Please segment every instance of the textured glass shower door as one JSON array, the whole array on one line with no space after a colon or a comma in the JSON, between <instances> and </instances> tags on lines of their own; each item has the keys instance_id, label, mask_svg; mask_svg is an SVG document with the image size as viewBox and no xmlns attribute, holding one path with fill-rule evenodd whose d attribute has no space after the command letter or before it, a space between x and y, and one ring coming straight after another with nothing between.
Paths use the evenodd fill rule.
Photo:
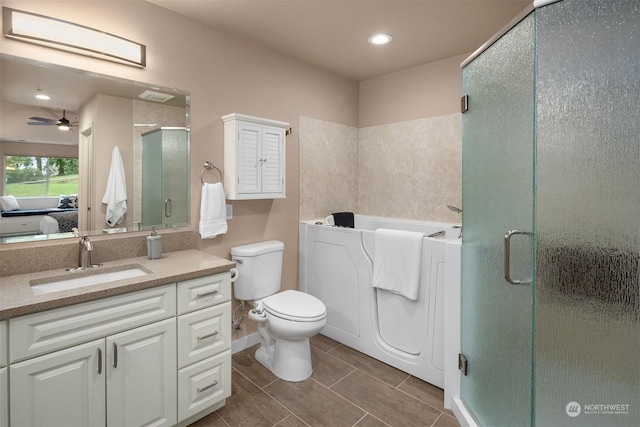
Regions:
<instances>
[{"instance_id":1,"label":"textured glass shower door","mask_svg":"<svg viewBox=\"0 0 640 427\"><path fill-rule=\"evenodd\" d=\"M537 9L537 58L536 193L535 418L538 426L640 426L640 108L640 2L636 0L565 1Z\"/></svg>"},{"instance_id":2,"label":"textured glass shower door","mask_svg":"<svg viewBox=\"0 0 640 427\"><path fill-rule=\"evenodd\" d=\"M179 127L165 127L153 130L142 135L143 152L142 159L142 227L146 229L152 226L161 227L185 226L189 224L189 132L187 128Z\"/></svg>"},{"instance_id":3,"label":"textured glass shower door","mask_svg":"<svg viewBox=\"0 0 640 427\"><path fill-rule=\"evenodd\" d=\"M462 377L461 398L482 426L520 426L532 424L533 268L533 239L531 234L514 234L510 240L510 264L505 266L505 233L515 230L531 233L533 229L534 101L534 15L529 15L463 69L463 92L469 96L469 109L463 116L463 235L462 262L462 354L467 360L467 375ZM510 284L505 278L505 269L512 280L526 282L522 284Z\"/></svg>"}]
</instances>

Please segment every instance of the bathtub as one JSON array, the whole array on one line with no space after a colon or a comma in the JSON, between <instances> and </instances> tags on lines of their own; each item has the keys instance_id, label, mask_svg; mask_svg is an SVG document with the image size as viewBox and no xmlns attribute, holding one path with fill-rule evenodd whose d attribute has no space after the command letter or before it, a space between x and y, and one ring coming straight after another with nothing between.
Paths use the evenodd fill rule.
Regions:
<instances>
[{"instance_id":1,"label":"bathtub","mask_svg":"<svg viewBox=\"0 0 640 427\"><path fill-rule=\"evenodd\" d=\"M316 224L321 221L302 221L299 225L299 289L319 298L327 306L327 320L321 334L441 388L445 388L445 289L450 286L460 288L460 230L452 228L455 224L364 216L355 214L355 229ZM395 229L421 232L427 235L443 230L447 233L443 237L423 239L420 281L418 299L414 301L392 293L372 287L375 232L378 228Z\"/></svg>"}]
</instances>

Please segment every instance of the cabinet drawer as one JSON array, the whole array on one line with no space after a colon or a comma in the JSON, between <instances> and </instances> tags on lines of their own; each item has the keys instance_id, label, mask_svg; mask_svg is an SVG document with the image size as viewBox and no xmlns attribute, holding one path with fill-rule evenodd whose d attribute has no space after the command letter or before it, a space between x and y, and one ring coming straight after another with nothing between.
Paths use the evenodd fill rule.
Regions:
<instances>
[{"instance_id":1,"label":"cabinet drawer","mask_svg":"<svg viewBox=\"0 0 640 427\"><path fill-rule=\"evenodd\" d=\"M170 284L140 291L27 315L9 320L10 336L10 361L13 362L60 349L118 332L175 316L176 306L175 284Z\"/></svg>"},{"instance_id":2,"label":"cabinet drawer","mask_svg":"<svg viewBox=\"0 0 640 427\"><path fill-rule=\"evenodd\" d=\"M6 366L7 350L7 346L6 321L0 321L0 367Z\"/></svg>"},{"instance_id":3,"label":"cabinet drawer","mask_svg":"<svg viewBox=\"0 0 640 427\"><path fill-rule=\"evenodd\" d=\"M231 318L231 302L222 304L178 317L178 367L181 368L207 358L230 348L231 344L230 328Z\"/></svg>"},{"instance_id":4,"label":"cabinet drawer","mask_svg":"<svg viewBox=\"0 0 640 427\"><path fill-rule=\"evenodd\" d=\"M231 350L227 351L178 371L178 423L222 401L231 395Z\"/></svg>"},{"instance_id":5,"label":"cabinet drawer","mask_svg":"<svg viewBox=\"0 0 640 427\"><path fill-rule=\"evenodd\" d=\"M231 274L228 272L218 274L180 282L177 287L178 297L178 314L183 314L225 302L231 300Z\"/></svg>"}]
</instances>

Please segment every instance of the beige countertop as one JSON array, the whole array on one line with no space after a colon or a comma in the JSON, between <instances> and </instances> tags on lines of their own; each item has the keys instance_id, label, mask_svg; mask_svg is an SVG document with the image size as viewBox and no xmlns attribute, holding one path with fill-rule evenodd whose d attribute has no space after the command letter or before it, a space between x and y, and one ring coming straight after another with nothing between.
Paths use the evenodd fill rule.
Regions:
<instances>
[{"instance_id":1,"label":"beige countertop","mask_svg":"<svg viewBox=\"0 0 640 427\"><path fill-rule=\"evenodd\" d=\"M3 277L0 277L0 320L31 313L111 296L171 283L228 271L235 266L235 262L193 249L187 250L163 253L160 259L150 260L146 257L133 258L107 262L95 269L109 269L132 264L138 265L151 272L146 275L68 290L39 295L34 295L31 288L32 282L37 282L53 277L60 279L72 278L82 273L68 272L62 269Z\"/></svg>"}]
</instances>

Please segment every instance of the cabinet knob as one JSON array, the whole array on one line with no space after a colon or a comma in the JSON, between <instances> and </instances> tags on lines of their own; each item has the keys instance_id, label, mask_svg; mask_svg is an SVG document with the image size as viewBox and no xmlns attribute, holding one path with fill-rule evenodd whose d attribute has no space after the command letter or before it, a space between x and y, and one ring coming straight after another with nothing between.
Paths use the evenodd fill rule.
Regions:
<instances>
[{"instance_id":1,"label":"cabinet knob","mask_svg":"<svg viewBox=\"0 0 640 427\"><path fill-rule=\"evenodd\" d=\"M201 388L197 388L197 392L203 392L213 387L215 387L218 383L218 381L217 380L213 380L215 381L211 384L207 386Z\"/></svg>"},{"instance_id":2,"label":"cabinet knob","mask_svg":"<svg viewBox=\"0 0 640 427\"><path fill-rule=\"evenodd\" d=\"M211 337L216 336L219 332L216 330L209 334L203 336L199 336L198 335L197 340L204 340Z\"/></svg>"}]
</instances>

